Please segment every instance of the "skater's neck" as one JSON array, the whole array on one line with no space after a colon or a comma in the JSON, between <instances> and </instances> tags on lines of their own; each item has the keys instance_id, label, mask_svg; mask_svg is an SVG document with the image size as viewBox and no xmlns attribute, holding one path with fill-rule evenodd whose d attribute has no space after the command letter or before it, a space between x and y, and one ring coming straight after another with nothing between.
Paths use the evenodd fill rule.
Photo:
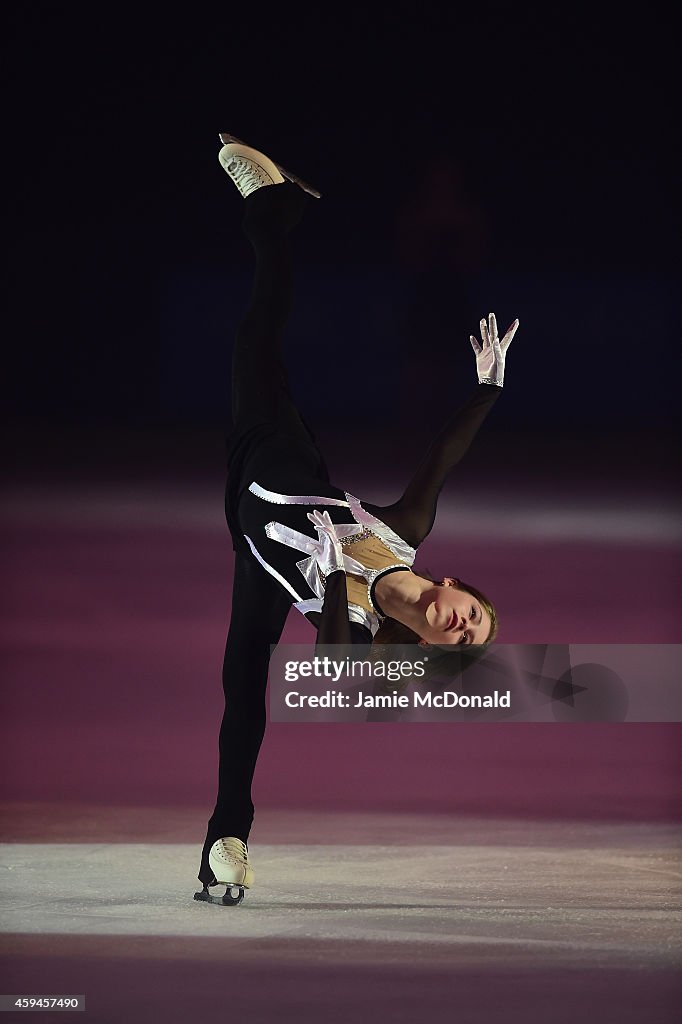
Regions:
<instances>
[{"instance_id":1,"label":"skater's neck","mask_svg":"<svg viewBox=\"0 0 682 1024\"><path fill-rule=\"evenodd\" d=\"M375 588L376 597L381 609L386 615L403 622L406 616L411 618L410 611L417 608L422 594L433 586L432 582L421 577L410 571L388 573L377 581Z\"/></svg>"}]
</instances>

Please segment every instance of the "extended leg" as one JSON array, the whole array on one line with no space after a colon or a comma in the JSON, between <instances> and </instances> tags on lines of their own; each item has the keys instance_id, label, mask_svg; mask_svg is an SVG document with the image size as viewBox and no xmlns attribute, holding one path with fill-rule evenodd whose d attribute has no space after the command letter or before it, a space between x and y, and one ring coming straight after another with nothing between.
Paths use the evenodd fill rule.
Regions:
<instances>
[{"instance_id":1,"label":"extended leg","mask_svg":"<svg viewBox=\"0 0 682 1024\"><path fill-rule=\"evenodd\" d=\"M244 202L243 229L254 250L256 262L253 286L249 306L238 328L233 354L232 381L232 414L235 430L241 432L254 423L274 420L299 430L301 423L291 398L281 352L282 336L291 310L293 297L293 279L288 233L299 220L306 200L305 194L291 182L262 188L251 194Z\"/></svg>"},{"instance_id":2,"label":"extended leg","mask_svg":"<svg viewBox=\"0 0 682 1024\"><path fill-rule=\"evenodd\" d=\"M232 411L234 426L228 453L228 479L226 497L226 515L233 537L240 535L237 511L240 493L268 466L281 465L284 457L292 473L327 480L328 472L311 431L301 417L291 397L281 351L282 338L292 304L292 272L288 233L301 216L307 196L295 185L286 183L259 188L244 200L243 228L256 256L255 275L249 306L238 328L233 353L232 384Z\"/></svg>"}]
</instances>

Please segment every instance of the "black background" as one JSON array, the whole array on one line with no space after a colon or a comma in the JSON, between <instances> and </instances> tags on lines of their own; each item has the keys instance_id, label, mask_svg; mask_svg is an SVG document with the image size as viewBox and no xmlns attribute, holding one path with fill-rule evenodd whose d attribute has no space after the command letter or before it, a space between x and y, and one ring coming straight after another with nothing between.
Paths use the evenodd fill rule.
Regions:
<instances>
[{"instance_id":1,"label":"black background","mask_svg":"<svg viewBox=\"0 0 682 1024\"><path fill-rule=\"evenodd\" d=\"M423 359L417 389L438 399L444 375L474 372L467 338L490 307L506 322L519 315L523 325L508 358L517 398L507 406L505 423L558 431L670 431L674 416L678 326L673 288L679 268L672 25L654 8L613 18L573 7L534 9L507 3L487 8L431 4L224 6L218 8L42 4L15 6L8 28L7 192L10 331L5 403L19 451L35 428L151 427L219 422L230 336L247 281L249 254L238 230L240 198L217 164L218 130L230 130L319 186L324 197L302 224L296 243L304 274L313 270L328 281L323 297L305 292L298 304L319 303L324 331L309 339L302 384L350 349L380 360ZM434 259L422 279L405 263L395 229L405 205L424 190L428 166L441 159L460 169L466 195L485 223L485 244L470 276L485 285L463 297L448 287L449 269ZM397 335L375 338L361 306L376 279L388 304L399 301L394 281L414 290L412 320L400 313ZM390 377L391 387L415 386L413 370ZM341 409L313 403L313 413L339 418ZM427 307L425 338L414 335Z\"/></svg>"}]
</instances>

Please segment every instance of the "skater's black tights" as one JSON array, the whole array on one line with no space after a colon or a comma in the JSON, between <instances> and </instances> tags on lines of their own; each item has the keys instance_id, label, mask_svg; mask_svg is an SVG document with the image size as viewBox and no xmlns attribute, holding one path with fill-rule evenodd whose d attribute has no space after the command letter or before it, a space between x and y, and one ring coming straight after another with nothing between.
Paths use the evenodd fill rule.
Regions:
<instances>
[{"instance_id":1,"label":"skater's black tights","mask_svg":"<svg viewBox=\"0 0 682 1024\"><path fill-rule=\"evenodd\" d=\"M232 835L247 842L254 814L251 785L266 723L265 701L270 647L279 641L290 606L289 600L277 583L250 556L238 551L235 563L231 618L224 659L223 678L225 706L219 739L220 754L218 792L215 810L209 822L199 878L203 882L211 882L212 874L208 865L208 852L215 839Z\"/></svg>"},{"instance_id":2,"label":"skater's black tights","mask_svg":"<svg viewBox=\"0 0 682 1024\"><path fill-rule=\"evenodd\" d=\"M287 234L301 214L306 197L297 186L288 183L260 189L246 200L243 228L255 251L256 267L250 303L237 331L233 356L232 397L233 437L247 439L236 468L228 468L228 506L233 506L241 489L259 476L258 470L275 456L281 464L283 446L290 471L318 472L322 480L327 476L323 461L291 398L279 347L292 303L292 275ZM266 723L265 698L271 645L278 644L290 607L290 598L245 549L243 538L235 536L236 548L231 616L223 667L225 706L219 738L220 757L217 802L209 822L198 878L205 884L214 880L207 858L211 846L219 837L234 836L247 842L254 814L251 785ZM236 514L228 515L233 531ZM251 444L248 439L252 435L260 440Z\"/></svg>"},{"instance_id":3,"label":"skater's black tights","mask_svg":"<svg viewBox=\"0 0 682 1024\"><path fill-rule=\"evenodd\" d=\"M264 422L276 422L284 429L305 430L290 395L281 349L282 336L291 310L293 294L292 269L288 233L301 216L306 197L300 188L290 183L261 188L246 199L242 227L253 248L256 261L253 285L249 306L238 327L233 354L232 377L232 415L235 432L244 434L252 425Z\"/></svg>"}]
</instances>

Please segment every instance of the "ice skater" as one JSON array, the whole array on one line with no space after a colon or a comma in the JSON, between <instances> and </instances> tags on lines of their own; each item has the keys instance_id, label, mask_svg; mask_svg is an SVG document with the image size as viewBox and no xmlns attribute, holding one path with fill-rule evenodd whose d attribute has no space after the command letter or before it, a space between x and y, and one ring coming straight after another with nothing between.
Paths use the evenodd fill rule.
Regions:
<instances>
[{"instance_id":1,"label":"ice skater","mask_svg":"<svg viewBox=\"0 0 682 1024\"><path fill-rule=\"evenodd\" d=\"M219 772L217 802L209 822L198 876L204 887L194 898L227 906L239 903L255 878L246 847L254 815L251 786L266 721L265 697L271 645L277 645L292 604L316 627L318 644L416 643L443 646L485 645L494 639L499 624L496 611L489 599L476 588L450 576L436 582L411 570L417 550L434 525L438 495L449 472L462 458L503 388L506 352L519 325L516 319L500 339L494 314L480 321L481 338L469 337L475 354L478 385L433 441L401 497L394 504L380 508L331 485L322 454L291 398L280 345L292 304L292 275L288 237L316 190L234 136L221 134L220 163L244 198L243 229L255 253L255 275L250 302L236 333L232 370L232 431L227 460L226 516L235 551L232 609L223 668L225 707L219 739ZM333 363L319 365L319 388L335 390L343 373ZM227 886L224 896L212 896L208 889L219 884ZM364 362L364 354L347 356Z\"/></svg>"}]
</instances>

